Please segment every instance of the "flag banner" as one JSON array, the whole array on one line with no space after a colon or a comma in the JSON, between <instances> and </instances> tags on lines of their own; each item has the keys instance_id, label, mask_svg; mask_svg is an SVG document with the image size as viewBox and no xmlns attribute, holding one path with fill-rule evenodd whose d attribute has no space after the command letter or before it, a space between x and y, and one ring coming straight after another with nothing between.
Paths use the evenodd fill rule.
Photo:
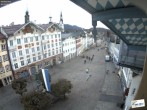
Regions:
<instances>
[{"instance_id":1,"label":"flag banner","mask_svg":"<svg viewBox=\"0 0 147 110\"><path fill-rule=\"evenodd\" d=\"M42 73L45 85L47 91L50 92L51 90L50 83L50 79L49 81L50 78L48 77L50 77L48 69L42 69Z\"/></svg>"}]
</instances>

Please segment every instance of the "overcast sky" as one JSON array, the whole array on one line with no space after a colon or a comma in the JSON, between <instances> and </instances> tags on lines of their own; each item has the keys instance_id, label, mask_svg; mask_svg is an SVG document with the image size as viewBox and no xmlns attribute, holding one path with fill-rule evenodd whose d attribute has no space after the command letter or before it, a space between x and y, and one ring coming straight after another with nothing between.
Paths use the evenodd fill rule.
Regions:
<instances>
[{"instance_id":1,"label":"overcast sky","mask_svg":"<svg viewBox=\"0 0 147 110\"><path fill-rule=\"evenodd\" d=\"M32 21L38 23L38 24L47 23L49 22L49 18L51 15L53 23L54 22L56 22L58 23L60 19L60 14L62 11L64 25L65 24L67 24L76 25L85 28L91 28L92 26L91 19L91 15L87 12L72 2L68 0L23 0L16 2L1 8L0 9L0 25L8 25L13 22L15 23L13 24L23 24L24 22L24 16L27 9L28 9L30 17L30 21ZM98 22L97 27L102 27L106 28L102 23Z\"/></svg>"}]
</instances>

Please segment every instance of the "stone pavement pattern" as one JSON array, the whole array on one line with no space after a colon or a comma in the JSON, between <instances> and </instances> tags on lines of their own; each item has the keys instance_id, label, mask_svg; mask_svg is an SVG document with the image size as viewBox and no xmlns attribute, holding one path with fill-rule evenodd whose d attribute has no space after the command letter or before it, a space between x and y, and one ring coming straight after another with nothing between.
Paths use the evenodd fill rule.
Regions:
<instances>
[{"instance_id":1,"label":"stone pavement pattern","mask_svg":"<svg viewBox=\"0 0 147 110\"><path fill-rule=\"evenodd\" d=\"M69 61L56 66L52 69L50 69L50 71L52 78L52 82L54 82L59 79L61 78L65 78L69 80L70 80L73 85L72 92L68 95L68 99L64 101L59 102L47 110L119 110L121 109L117 106L117 102L113 101L115 99L120 102L122 94L120 83L119 79L116 74L112 73L113 69L114 71L114 66L112 62L106 62L105 64L105 50L103 50L97 51L97 48L88 51L84 52L84 56L85 55L92 57L93 53L95 55L93 61L88 61L88 59L85 65L84 62L84 58L78 57L75 58ZM0 110L23 110L23 106L19 101L19 95L16 95L9 85L8 87L1 88L0 91ZM106 75L106 69L110 69L110 74ZM88 74L85 72L86 68L89 68L89 72ZM31 89L31 84L30 87Z\"/></svg>"}]
</instances>

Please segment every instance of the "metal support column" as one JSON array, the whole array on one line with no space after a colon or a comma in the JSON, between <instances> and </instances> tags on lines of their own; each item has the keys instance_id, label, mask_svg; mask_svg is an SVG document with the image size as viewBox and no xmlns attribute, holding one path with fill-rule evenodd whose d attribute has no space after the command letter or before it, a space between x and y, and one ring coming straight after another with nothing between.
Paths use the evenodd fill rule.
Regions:
<instances>
[{"instance_id":1,"label":"metal support column","mask_svg":"<svg viewBox=\"0 0 147 110\"><path fill-rule=\"evenodd\" d=\"M97 25L97 21L92 21L93 28L92 33L94 37L94 41L97 47L97 37L96 39L97 31L96 27Z\"/></svg>"}]
</instances>

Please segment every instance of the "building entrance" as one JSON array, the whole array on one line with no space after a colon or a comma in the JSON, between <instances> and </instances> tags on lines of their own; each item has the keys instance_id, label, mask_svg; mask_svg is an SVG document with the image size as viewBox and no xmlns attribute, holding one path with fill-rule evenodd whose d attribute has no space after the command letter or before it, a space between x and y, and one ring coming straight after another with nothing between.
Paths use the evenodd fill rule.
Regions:
<instances>
[{"instance_id":1,"label":"building entrance","mask_svg":"<svg viewBox=\"0 0 147 110\"><path fill-rule=\"evenodd\" d=\"M1 79L0 82L0 88L3 87L3 84Z\"/></svg>"}]
</instances>

